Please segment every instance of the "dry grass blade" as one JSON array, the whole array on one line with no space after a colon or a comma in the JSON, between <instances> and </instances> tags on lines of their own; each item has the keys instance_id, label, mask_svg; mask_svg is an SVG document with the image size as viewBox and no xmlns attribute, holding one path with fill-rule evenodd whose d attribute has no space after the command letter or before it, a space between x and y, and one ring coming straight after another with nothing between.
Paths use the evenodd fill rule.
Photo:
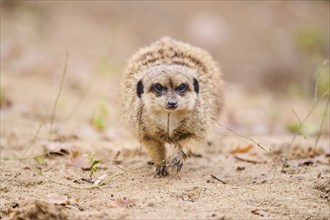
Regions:
<instances>
[{"instance_id":1,"label":"dry grass blade","mask_svg":"<svg viewBox=\"0 0 330 220\"><path fill-rule=\"evenodd\" d=\"M107 184L113 179L126 173L132 172L143 169L144 168L148 167L147 165L143 165L139 167L127 170L122 168L117 165L116 165L121 171L122 169L122 172L115 174L112 175L106 178L99 183L99 186L105 185Z\"/></svg>"},{"instance_id":2,"label":"dry grass blade","mask_svg":"<svg viewBox=\"0 0 330 220\"><path fill-rule=\"evenodd\" d=\"M292 109L291 109L295 116L299 122L299 126L297 130L297 131L293 137L289 146L289 148L292 146L297 136L301 131L301 129L303 125L310 116L318 104L319 104L320 100L328 95L329 95L329 89L324 93L323 93L321 97L315 101L313 106L312 106L310 110L303 120L301 120L296 112ZM322 118L321 126L320 130L323 126L323 122L324 123L328 107L329 103L329 99L330 97L328 97L328 100L326 106L325 111ZM316 144L317 143L319 138L318 136L316 140Z\"/></svg>"},{"instance_id":3,"label":"dry grass blade","mask_svg":"<svg viewBox=\"0 0 330 220\"><path fill-rule=\"evenodd\" d=\"M326 104L325 110L323 115L322 118L319 130L319 133L316 138L314 147L315 146L316 147L321 136L321 130L323 126L326 116L329 105L329 101L330 97L329 95L330 89L329 89L321 95L321 97L317 99L317 85L316 83L315 94L315 99L316 99L313 106L311 108L308 113L302 121L301 120L296 112L292 109L291 109L295 116L299 122L299 126L297 131L294 135L289 145L288 149L291 148L297 136L301 131L301 129L306 120L308 119L316 107L319 103L321 99L327 96L328 96L328 100ZM282 166L282 172L287 165L287 159L286 159Z\"/></svg>"},{"instance_id":4,"label":"dry grass blade","mask_svg":"<svg viewBox=\"0 0 330 220\"><path fill-rule=\"evenodd\" d=\"M321 123L320 125L318 134L317 134L314 147L316 148L322 133L321 131L323 127L328 111L330 102L330 96L328 96L327 102L323 113Z\"/></svg>"},{"instance_id":5,"label":"dry grass blade","mask_svg":"<svg viewBox=\"0 0 330 220\"><path fill-rule=\"evenodd\" d=\"M255 144L263 150L269 154L271 153L271 152L270 148L268 152L265 147L264 147L259 143L252 138L252 137L248 135L244 135L240 134L232 129L228 127L224 126L220 124L219 125L219 126L228 130L235 134L236 134L236 135L249 140Z\"/></svg>"},{"instance_id":6,"label":"dry grass blade","mask_svg":"<svg viewBox=\"0 0 330 220\"><path fill-rule=\"evenodd\" d=\"M23 154L21 159L24 159L26 156L28 152L33 146L37 140L38 137L42 127L44 124L47 117L47 110L43 119L39 125L37 130L29 146L28 146Z\"/></svg>"},{"instance_id":7,"label":"dry grass blade","mask_svg":"<svg viewBox=\"0 0 330 220\"><path fill-rule=\"evenodd\" d=\"M314 110L319 102L319 100L317 100L312 107L306 116L301 122L301 120L297 113L296 113L294 109L291 109L291 110L299 122L299 125L297 131L294 135L289 146L290 147L292 146L298 134L299 135L301 131L301 129L302 127L305 122L310 116L311 114Z\"/></svg>"},{"instance_id":8,"label":"dry grass blade","mask_svg":"<svg viewBox=\"0 0 330 220\"><path fill-rule=\"evenodd\" d=\"M266 152L270 157L273 163L274 171L274 172L271 182L272 182L275 177L276 173L276 169L277 169L276 163L273 157L272 158L271 149L270 149L267 151L265 147L264 147L259 143L252 138L251 136L247 135L243 135L239 133L228 127L221 125L223 124L218 123L219 126L226 129L231 132L238 136L246 139L249 140L255 144L260 148Z\"/></svg>"},{"instance_id":9,"label":"dry grass blade","mask_svg":"<svg viewBox=\"0 0 330 220\"><path fill-rule=\"evenodd\" d=\"M60 85L58 92L58 93L54 102L54 104L51 117L50 128L48 142L51 138L51 137L53 130L53 125L56 113L56 111L60 95L62 91L63 86L65 77L67 70L67 66L69 54L67 50L66 52L66 56L65 63L61 80Z\"/></svg>"},{"instance_id":10,"label":"dry grass blade","mask_svg":"<svg viewBox=\"0 0 330 220\"><path fill-rule=\"evenodd\" d=\"M81 190L90 189L99 188L99 186L97 185L82 187L78 187L63 183L55 180L49 177L44 175L40 172L38 172L38 174L50 181L59 185L65 186L73 189L83 189ZM36 167L34 168L39 171Z\"/></svg>"},{"instance_id":11,"label":"dry grass blade","mask_svg":"<svg viewBox=\"0 0 330 220\"><path fill-rule=\"evenodd\" d=\"M318 89L321 79L321 75L323 70L324 70L327 65L329 65L329 60L325 60L322 66L318 72L315 83L314 98L315 102L318 98L317 99L318 93L319 92Z\"/></svg>"},{"instance_id":12,"label":"dry grass blade","mask_svg":"<svg viewBox=\"0 0 330 220\"><path fill-rule=\"evenodd\" d=\"M212 174L210 174L211 177L216 180L222 183L223 184L227 184L227 183L217 177Z\"/></svg>"}]
</instances>

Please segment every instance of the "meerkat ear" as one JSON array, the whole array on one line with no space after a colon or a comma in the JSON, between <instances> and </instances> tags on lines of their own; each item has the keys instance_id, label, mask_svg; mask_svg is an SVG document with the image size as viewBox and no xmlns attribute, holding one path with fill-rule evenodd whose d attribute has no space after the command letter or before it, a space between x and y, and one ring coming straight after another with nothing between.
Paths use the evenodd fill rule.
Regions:
<instances>
[{"instance_id":1,"label":"meerkat ear","mask_svg":"<svg viewBox=\"0 0 330 220\"><path fill-rule=\"evenodd\" d=\"M198 95L199 92L199 83L196 78L193 78L193 82L194 90Z\"/></svg>"},{"instance_id":2,"label":"meerkat ear","mask_svg":"<svg viewBox=\"0 0 330 220\"><path fill-rule=\"evenodd\" d=\"M144 91L144 87L142 83L142 80L139 80L137 84L136 91L138 97L141 98L141 96Z\"/></svg>"}]
</instances>

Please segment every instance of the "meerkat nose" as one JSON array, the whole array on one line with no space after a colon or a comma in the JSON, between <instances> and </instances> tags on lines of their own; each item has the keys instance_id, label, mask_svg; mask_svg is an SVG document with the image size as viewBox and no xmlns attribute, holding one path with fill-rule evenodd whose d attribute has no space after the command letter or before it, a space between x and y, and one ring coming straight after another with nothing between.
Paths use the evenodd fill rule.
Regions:
<instances>
[{"instance_id":1,"label":"meerkat nose","mask_svg":"<svg viewBox=\"0 0 330 220\"><path fill-rule=\"evenodd\" d=\"M168 108L173 109L177 108L177 101L173 100L169 100L171 101L168 101L167 106Z\"/></svg>"}]
</instances>

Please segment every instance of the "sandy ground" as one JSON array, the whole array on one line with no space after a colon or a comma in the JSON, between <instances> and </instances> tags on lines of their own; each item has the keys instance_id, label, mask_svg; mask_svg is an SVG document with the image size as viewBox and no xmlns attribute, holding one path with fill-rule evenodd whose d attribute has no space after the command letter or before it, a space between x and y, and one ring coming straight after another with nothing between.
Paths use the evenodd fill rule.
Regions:
<instances>
[{"instance_id":1,"label":"sandy ground","mask_svg":"<svg viewBox=\"0 0 330 220\"><path fill-rule=\"evenodd\" d=\"M325 115L324 124L320 129L327 103L326 97L316 103L312 97L317 69L329 56L329 3L325 1L270 1L266 3L230 1L192 2L188 5L183 2L163 3L159 2L81 1L15 1L6 5L1 1L1 77L0 212L0 219L310 219L330 219L329 107ZM121 73L129 56L136 50L165 34L200 46L210 51L221 65L226 81L226 108L214 129L214 136L209 145L187 160L179 174L172 173L166 178L154 178L154 168L139 143L121 126L120 117L119 85ZM294 136L299 126L299 120L304 122L300 135ZM91 172L92 163L87 159L93 157L94 163L97 169ZM68 50L67 70L63 71ZM169 158L173 149L168 145Z\"/></svg>"},{"instance_id":2,"label":"sandy ground","mask_svg":"<svg viewBox=\"0 0 330 220\"><path fill-rule=\"evenodd\" d=\"M285 219L329 219L329 175L329 137L324 134L315 148L315 136L297 137L290 147L293 135L285 131L285 123L295 118L289 113L291 107L297 107L297 114L306 114L310 109L312 102L297 99L291 100L273 97L267 93L255 94L236 86L228 85L227 94L231 96L233 101L227 101L227 109L219 120L224 126L228 126L243 135L247 131L254 132L253 139L263 147L272 151L271 157L253 142L219 126L215 129L216 137L209 146L187 161L179 174L172 173L167 178L154 178L154 167L147 164L148 158L139 144L127 134L124 128L120 129L118 119L118 99L109 97L117 95L116 81L111 83L100 77L93 80L86 95L79 97L69 81L65 81L59 99L53 125L51 117L56 95L59 89L60 78L52 80L38 76L30 76L23 80L16 76L5 75L2 79L3 85L11 92L7 99L11 105L1 108L1 218L24 219L28 218L47 219L119 219L240 219L244 218ZM98 97L108 97L106 105L109 111L107 130L98 131L91 121L98 107ZM90 171L83 171L81 166L87 167L91 164L86 161L86 156L91 154L102 161L92 180L105 174L104 184L97 187L87 181L90 177ZM310 117L314 120L319 119L325 103L321 102ZM48 198L51 193L68 197L53 201ZM63 155L55 154L46 155L46 152L62 152ZM236 113L243 108L246 114ZM74 153L80 154L81 162ZM269 109L275 109L277 116ZM109 96L109 88L114 92ZM323 132L328 132L328 124ZM53 131L51 135L49 131L52 126ZM42 93L46 88L49 93ZM53 202L66 204L49 204ZM283 168L286 160L288 165ZM280 105L281 111L276 110Z\"/></svg>"}]
</instances>

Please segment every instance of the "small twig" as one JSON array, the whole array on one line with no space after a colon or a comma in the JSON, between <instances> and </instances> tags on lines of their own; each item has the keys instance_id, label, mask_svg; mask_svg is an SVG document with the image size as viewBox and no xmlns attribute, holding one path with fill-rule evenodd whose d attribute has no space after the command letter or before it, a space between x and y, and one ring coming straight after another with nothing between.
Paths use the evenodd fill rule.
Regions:
<instances>
[{"instance_id":1,"label":"small twig","mask_svg":"<svg viewBox=\"0 0 330 220\"><path fill-rule=\"evenodd\" d=\"M114 164L117 168L125 172L131 172L131 173L137 170L139 170L143 168L148 167L149 164L143 165L139 167L131 169L125 169L121 167L116 164Z\"/></svg>"},{"instance_id":2,"label":"small twig","mask_svg":"<svg viewBox=\"0 0 330 220\"><path fill-rule=\"evenodd\" d=\"M318 78L315 86L314 99L314 105L313 105L308 113L302 121L301 120L296 112L292 109L291 109L294 114L298 120L299 121L299 125L298 129L294 135L292 139L290 145L289 143L288 149L291 148L298 134L301 133L301 129L306 120L307 120L318 104L319 104L320 100L328 95L328 100L326 106L325 111L322 117L321 125L320 126L319 133L316 138L315 144L315 148L320 138L321 134L321 130L323 126L323 124L325 120L326 115L329 104L330 95L329 97L329 95L330 89L323 93L320 98L317 98L318 89L317 91L318 84L318 80L319 80ZM287 157L285 157L285 160L282 166L282 173L287 164ZM327 60L324 65L328 62Z\"/></svg>"},{"instance_id":3,"label":"small twig","mask_svg":"<svg viewBox=\"0 0 330 220\"><path fill-rule=\"evenodd\" d=\"M95 189L93 188L101 189L101 186L103 186L110 182L110 180L111 180L124 174L131 171L127 170L110 176L102 181L97 185L90 186L84 187L78 187L63 183L55 180L42 174L36 167L35 169L37 170L38 174L52 182L60 185L75 189ZM132 172L133 171L138 170L143 168L147 166L145 165L142 166L134 169L131 169Z\"/></svg>"},{"instance_id":4,"label":"small twig","mask_svg":"<svg viewBox=\"0 0 330 220\"><path fill-rule=\"evenodd\" d=\"M294 109L291 109L291 110L296 117L299 122L299 124L298 128L293 137L289 146L289 148L292 146L298 134L300 134L301 128L303 124L300 119L298 115Z\"/></svg>"},{"instance_id":5,"label":"small twig","mask_svg":"<svg viewBox=\"0 0 330 220\"><path fill-rule=\"evenodd\" d=\"M265 147L264 147L259 143L252 138L251 136L247 135L243 135L239 133L228 127L224 126L219 123L218 124L219 126L228 130L238 136L246 139L249 140L254 143L260 148L266 152L270 157L273 163L274 169L273 177L272 178L271 183L274 179L276 174L276 170L277 168L276 163L273 157L272 156L271 150L270 148L268 152Z\"/></svg>"},{"instance_id":6,"label":"small twig","mask_svg":"<svg viewBox=\"0 0 330 220\"><path fill-rule=\"evenodd\" d=\"M34 167L37 173L41 176L52 182L57 184L60 185L75 189L88 189L99 188L99 186L93 185L94 186L82 187L78 187L63 183L55 180L51 178L46 176L45 176L36 166Z\"/></svg>"},{"instance_id":7,"label":"small twig","mask_svg":"<svg viewBox=\"0 0 330 220\"><path fill-rule=\"evenodd\" d=\"M266 152L270 154L270 150L271 151L269 148L269 152L259 143L254 140L251 136L247 135L243 135L238 133L232 129L228 127L224 126L220 124L218 125L230 131L238 136L240 136L241 137L249 140L256 144L256 145Z\"/></svg>"},{"instance_id":8,"label":"small twig","mask_svg":"<svg viewBox=\"0 0 330 220\"><path fill-rule=\"evenodd\" d=\"M318 88L319 83L321 76L321 74L323 70L324 67L325 69L325 66L329 64L329 60L325 60L317 75L315 85L314 95L314 99L315 101L317 100Z\"/></svg>"},{"instance_id":9,"label":"small twig","mask_svg":"<svg viewBox=\"0 0 330 220\"><path fill-rule=\"evenodd\" d=\"M212 174L210 174L210 176L223 184L227 184L227 183L217 177Z\"/></svg>"},{"instance_id":10,"label":"small twig","mask_svg":"<svg viewBox=\"0 0 330 220\"><path fill-rule=\"evenodd\" d=\"M113 163L117 168L125 172L133 172L131 170L127 170L121 167L114 163Z\"/></svg>"},{"instance_id":11,"label":"small twig","mask_svg":"<svg viewBox=\"0 0 330 220\"><path fill-rule=\"evenodd\" d=\"M326 118L329 107L330 100L330 96L328 96L327 102L322 116L322 120L320 125L318 134L317 134L314 147L316 148L317 145L321 136L322 129L325 121L325 117Z\"/></svg>"},{"instance_id":12,"label":"small twig","mask_svg":"<svg viewBox=\"0 0 330 220\"><path fill-rule=\"evenodd\" d=\"M131 172L142 169L146 167L147 167L147 165L143 165L143 166L128 170L123 170L125 169L119 168L120 167L116 166L120 169L124 171L117 174L113 174L115 175L110 176L103 181L100 182L99 186L101 186L105 185L111 181L109 180L111 180L126 173Z\"/></svg>"},{"instance_id":13,"label":"small twig","mask_svg":"<svg viewBox=\"0 0 330 220\"><path fill-rule=\"evenodd\" d=\"M98 185L88 186L84 187L80 187L74 186L60 182L53 179L42 174L40 174L41 176L54 183L64 186L75 189L92 189L96 188L100 189Z\"/></svg>"},{"instance_id":14,"label":"small twig","mask_svg":"<svg viewBox=\"0 0 330 220\"><path fill-rule=\"evenodd\" d=\"M42 127L43 126L45 122L47 117L47 112L48 112L47 110L43 119L40 123L38 128L30 144L26 149L22 156L22 160L24 158L29 150L35 143L38 137Z\"/></svg>"},{"instance_id":15,"label":"small twig","mask_svg":"<svg viewBox=\"0 0 330 220\"><path fill-rule=\"evenodd\" d=\"M298 116L297 112L293 109L291 109L291 110L299 122L300 126L302 123L299 116Z\"/></svg>"},{"instance_id":16,"label":"small twig","mask_svg":"<svg viewBox=\"0 0 330 220\"><path fill-rule=\"evenodd\" d=\"M55 117L57 107L60 95L62 91L63 86L66 73L67 69L67 66L69 54L67 50L66 52L66 56L65 63L61 80L60 85L60 89L59 87L58 93L54 102L54 104L51 117L50 128L49 136L48 141L50 141L53 130L53 125Z\"/></svg>"},{"instance_id":17,"label":"small twig","mask_svg":"<svg viewBox=\"0 0 330 220\"><path fill-rule=\"evenodd\" d=\"M122 175L126 173L133 172L140 170L144 168L147 168L151 165L149 164L146 164L142 165L142 166L130 169L129 170L121 168L118 166L116 167L122 170L123 172L110 176L100 183L100 185L105 185L112 179L118 176Z\"/></svg>"},{"instance_id":18,"label":"small twig","mask_svg":"<svg viewBox=\"0 0 330 220\"><path fill-rule=\"evenodd\" d=\"M290 149L295 140L297 135L301 132L301 129L303 125L310 116L311 114L314 110L322 98L323 98L328 95L330 90L329 89L324 93L323 93L321 97L314 102L314 105L313 105L308 113L302 121L301 120L295 111L292 108L291 110L294 114L298 120L299 122L299 126L297 131L293 137L289 146ZM324 121L325 119L325 116L323 116L324 118L321 120ZM323 126L323 121L322 123Z\"/></svg>"}]
</instances>

